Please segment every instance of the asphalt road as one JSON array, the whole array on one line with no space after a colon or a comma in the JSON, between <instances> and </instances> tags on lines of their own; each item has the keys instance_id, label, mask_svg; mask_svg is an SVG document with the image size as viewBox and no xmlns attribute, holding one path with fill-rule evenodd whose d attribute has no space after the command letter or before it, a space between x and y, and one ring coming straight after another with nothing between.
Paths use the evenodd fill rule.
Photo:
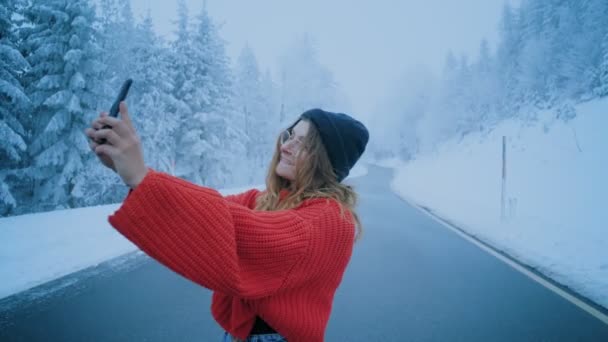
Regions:
<instances>
[{"instance_id":1,"label":"asphalt road","mask_svg":"<svg viewBox=\"0 0 608 342\"><path fill-rule=\"evenodd\" d=\"M390 170L370 166L369 175L351 180L361 196L359 211L364 227L364 237L355 247L353 257L337 294L326 334L326 341L608 341L608 325L530 279L433 220L397 197L389 190ZM0 301L0 341L221 341L223 332L213 320L209 310L211 292L182 278L141 253L134 253L38 287Z\"/></svg>"}]
</instances>

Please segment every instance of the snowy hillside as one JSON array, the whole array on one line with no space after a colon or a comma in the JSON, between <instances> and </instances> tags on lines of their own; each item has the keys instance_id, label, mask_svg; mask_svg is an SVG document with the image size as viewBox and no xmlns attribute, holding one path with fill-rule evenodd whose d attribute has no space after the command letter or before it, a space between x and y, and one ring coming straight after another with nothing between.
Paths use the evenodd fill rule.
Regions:
<instances>
[{"instance_id":1,"label":"snowy hillside","mask_svg":"<svg viewBox=\"0 0 608 342\"><path fill-rule=\"evenodd\" d=\"M608 99L604 98L576 106L577 117L566 123L555 118L555 113L551 111L541 113L536 123L526 123L516 120L507 120L489 133L477 133L467 136L461 141L450 141L442 145L436 153L421 156L406 164L392 162L398 168L392 186L398 194L430 209L474 235L604 306L608 307L608 216L606 196L608 192L608 137L605 133L608 122ZM502 136L507 136L506 220L501 223Z\"/></svg>"}]
</instances>

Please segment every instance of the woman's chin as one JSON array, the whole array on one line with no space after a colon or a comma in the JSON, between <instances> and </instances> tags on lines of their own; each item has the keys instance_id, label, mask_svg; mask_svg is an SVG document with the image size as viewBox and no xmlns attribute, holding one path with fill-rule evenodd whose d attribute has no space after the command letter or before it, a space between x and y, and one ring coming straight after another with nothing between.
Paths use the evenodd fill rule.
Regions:
<instances>
[{"instance_id":1,"label":"woman's chin","mask_svg":"<svg viewBox=\"0 0 608 342\"><path fill-rule=\"evenodd\" d=\"M291 170L287 170L280 164L278 164L276 169L275 171L277 175L287 180L291 181L293 180L293 176L290 171Z\"/></svg>"}]
</instances>

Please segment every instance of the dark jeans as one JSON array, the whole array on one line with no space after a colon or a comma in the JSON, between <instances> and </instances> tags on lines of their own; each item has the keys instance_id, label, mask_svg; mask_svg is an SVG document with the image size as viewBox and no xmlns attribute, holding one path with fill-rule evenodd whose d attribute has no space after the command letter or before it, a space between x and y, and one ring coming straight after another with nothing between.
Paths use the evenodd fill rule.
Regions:
<instances>
[{"instance_id":1,"label":"dark jeans","mask_svg":"<svg viewBox=\"0 0 608 342\"><path fill-rule=\"evenodd\" d=\"M268 334L250 335L246 340L242 340L232 336L227 332L225 332L223 342L287 342L283 337L276 333L272 334Z\"/></svg>"}]
</instances>

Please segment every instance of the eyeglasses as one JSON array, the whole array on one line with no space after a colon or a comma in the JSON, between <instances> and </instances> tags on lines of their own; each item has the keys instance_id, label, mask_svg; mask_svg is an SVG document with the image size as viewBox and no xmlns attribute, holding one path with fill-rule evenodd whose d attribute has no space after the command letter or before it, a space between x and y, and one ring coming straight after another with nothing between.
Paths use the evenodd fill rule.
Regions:
<instances>
[{"instance_id":1,"label":"eyeglasses","mask_svg":"<svg viewBox=\"0 0 608 342\"><path fill-rule=\"evenodd\" d=\"M281 133L280 138L280 142L282 145L287 143L291 141L292 146L294 151L298 151L304 146L304 142L302 138L297 138L292 129L287 129Z\"/></svg>"}]
</instances>

